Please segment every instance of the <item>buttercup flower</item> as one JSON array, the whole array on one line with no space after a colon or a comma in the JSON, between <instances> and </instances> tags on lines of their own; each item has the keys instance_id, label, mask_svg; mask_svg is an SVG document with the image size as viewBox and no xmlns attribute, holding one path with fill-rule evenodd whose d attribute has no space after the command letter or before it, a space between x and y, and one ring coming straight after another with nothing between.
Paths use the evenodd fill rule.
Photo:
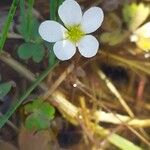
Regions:
<instances>
[{"instance_id":1,"label":"buttercup flower","mask_svg":"<svg viewBox=\"0 0 150 150\"><path fill-rule=\"evenodd\" d=\"M89 58L95 56L99 48L99 43L95 37L91 35L87 35L97 30L101 25L104 18L104 15L102 9L98 7L92 7L89 9L82 15L81 7L79 5L75 0L65 0L60 6L58 10L58 13L60 18L64 24L64 26L55 21L49 20L45 21L40 25L39 29L39 33L44 40L50 42L56 42L54 45L53 49L55 54L58 59L63 60L67 60L73 57L76 52L76 46L83 57Z\"/></svg>"}]
</instances>

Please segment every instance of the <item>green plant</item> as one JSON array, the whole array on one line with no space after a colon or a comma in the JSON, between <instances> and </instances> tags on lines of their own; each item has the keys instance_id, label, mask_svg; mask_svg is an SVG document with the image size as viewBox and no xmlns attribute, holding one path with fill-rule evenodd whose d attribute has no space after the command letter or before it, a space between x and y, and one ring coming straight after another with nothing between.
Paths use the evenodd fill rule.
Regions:
<instances>
[{"instance_id":1,"label":"green plant","mask_svg":"<svg viewBox=\"0 0 150 150\"><path fill-rule=\"evenodd\" d=\"M44 129L49 128L50 124L50 122L54 117L55 111L54 107L52 107L49 103L45 102L44 103L42 99L34 99L32 103L27 104L25 107L25 113L28 115L25 121L25 126L29 129L40 130Z\"/></svg>"}]
</instances>

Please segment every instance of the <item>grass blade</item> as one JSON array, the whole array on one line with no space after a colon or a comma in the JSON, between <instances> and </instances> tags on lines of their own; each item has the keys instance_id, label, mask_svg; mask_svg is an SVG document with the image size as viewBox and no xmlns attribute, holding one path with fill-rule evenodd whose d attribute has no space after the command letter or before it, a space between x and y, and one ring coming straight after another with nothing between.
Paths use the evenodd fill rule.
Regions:
<instances>
[{"instance_id":1,"label":"grass blade","mask_svg":"<svg viewBox=\"0 0 150 150\"><path fill-rule=\"evenodd\" d=\"M11 116L21 104L30 94L39 84L49 73L49 72L53 70L58 63L54 63L56 64L51 67L50 65L38 78L37 78L35 82L33 82L33 83L23 95L17 100L16 101L10 108L5 115L1 116L0 119L0 128L2 128Z\"/></svg>"},{"instance_id":2,"label":"grass blade","mask_svg":"<svg viewBox=\"0 0 150 150\"><path fill-rule=\"evenodd\" d=\"M143 149L139 147L134 144L126 139L116 134L114 134L110 136L109 141L111 143L116 146L122 150L141 150Z\"/></svg>"},{"instance_id":3,"label":"grass blade","mask_svg":"<svg viewBox=\"0 0 150 150\"><path fill-rule=\"evenodd\" d=\"M12 5L11 5L7 19L2 30L2 35L0 39L0 54L2 51L4 46L7 36L9 29L10 26L16 11L16 10L19 0L13 0Z\"/></svg>"}]
</instances>

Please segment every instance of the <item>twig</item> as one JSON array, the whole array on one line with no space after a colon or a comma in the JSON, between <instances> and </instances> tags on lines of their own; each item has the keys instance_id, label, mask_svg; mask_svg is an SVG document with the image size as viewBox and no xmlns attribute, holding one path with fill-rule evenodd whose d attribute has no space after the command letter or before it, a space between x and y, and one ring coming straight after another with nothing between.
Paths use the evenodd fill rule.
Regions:
<instances>
[{"instance_id":1,"label":"twig","mask_svg":"<svg viewBox=\"0 0 150 150\"><path fill-rule=\"evenodd\" d=\"M74 64L70 64L67 68L60 76L51 87L52 88L50 88L46 91L42 97L43 99L47 99L56 89L66 78L68 74L69 74L73 71L74 67Z\"/></svg>"},{"instance_id":2,"label":"twig","mask_svg":"<svg viewBox=\"0 0 150 150\"><path fill-rule=\"evenodd\" d=\"M12 123L12 122L8 120L7 123L7 124L17 132L20 130ZM4 116L3 115L0 111L0 116Z\"/></svg>"},{"instance_id":3,"label":"twig","mask_svg":"<svg viewBox=\"0 0 150 150\"><path fill-rule=\"evenodd\" d=\"M117 114L114 115L113 113L107 113L103 111L96 111L95 113L95 117L97 121L109 123L116 124L122 124L126 123L130 126L137 127L137 128L142 127L150 127L150 119L146 119L142 120L134 118L135 119L133 119L128 116Z\"/></svg>"},{"instance_id":4,"label":"twig","mask_svg":"<svg viewBox=\"0 0 150 150\"><path fill-rule=\"evenodd\" d=\"M0 60L4 62L4 63L8 65L16 71L21 74L26 78L31 81L34 81L36 77L34 77L36 76L22 65L23 64L18 63L18 61L14 60L11 56L11 55L5 52L3 52L0 56ZM46 86L42 83L39 84L39 85L43 90L47 90Z\"/></svg>"}]
</instances>

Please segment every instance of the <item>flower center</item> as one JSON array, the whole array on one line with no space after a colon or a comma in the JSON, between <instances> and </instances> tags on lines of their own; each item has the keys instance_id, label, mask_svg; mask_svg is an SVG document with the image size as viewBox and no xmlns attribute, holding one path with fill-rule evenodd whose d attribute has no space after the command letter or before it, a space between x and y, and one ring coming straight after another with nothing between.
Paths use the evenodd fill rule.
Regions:
<instances>
[{"instance_id":1,"label":"flower center","mask_svg":"<svg viewBox=\"0 0 150 150\"><path fill-rule=\"evenodd\" d=\"M66 32L67 40L68 38L71 42L75 43L79 41L84 35L85 33L82 31L80 26L79 25L76 25L68 27L68 31Z\"/></svg>"}]
</instances>

